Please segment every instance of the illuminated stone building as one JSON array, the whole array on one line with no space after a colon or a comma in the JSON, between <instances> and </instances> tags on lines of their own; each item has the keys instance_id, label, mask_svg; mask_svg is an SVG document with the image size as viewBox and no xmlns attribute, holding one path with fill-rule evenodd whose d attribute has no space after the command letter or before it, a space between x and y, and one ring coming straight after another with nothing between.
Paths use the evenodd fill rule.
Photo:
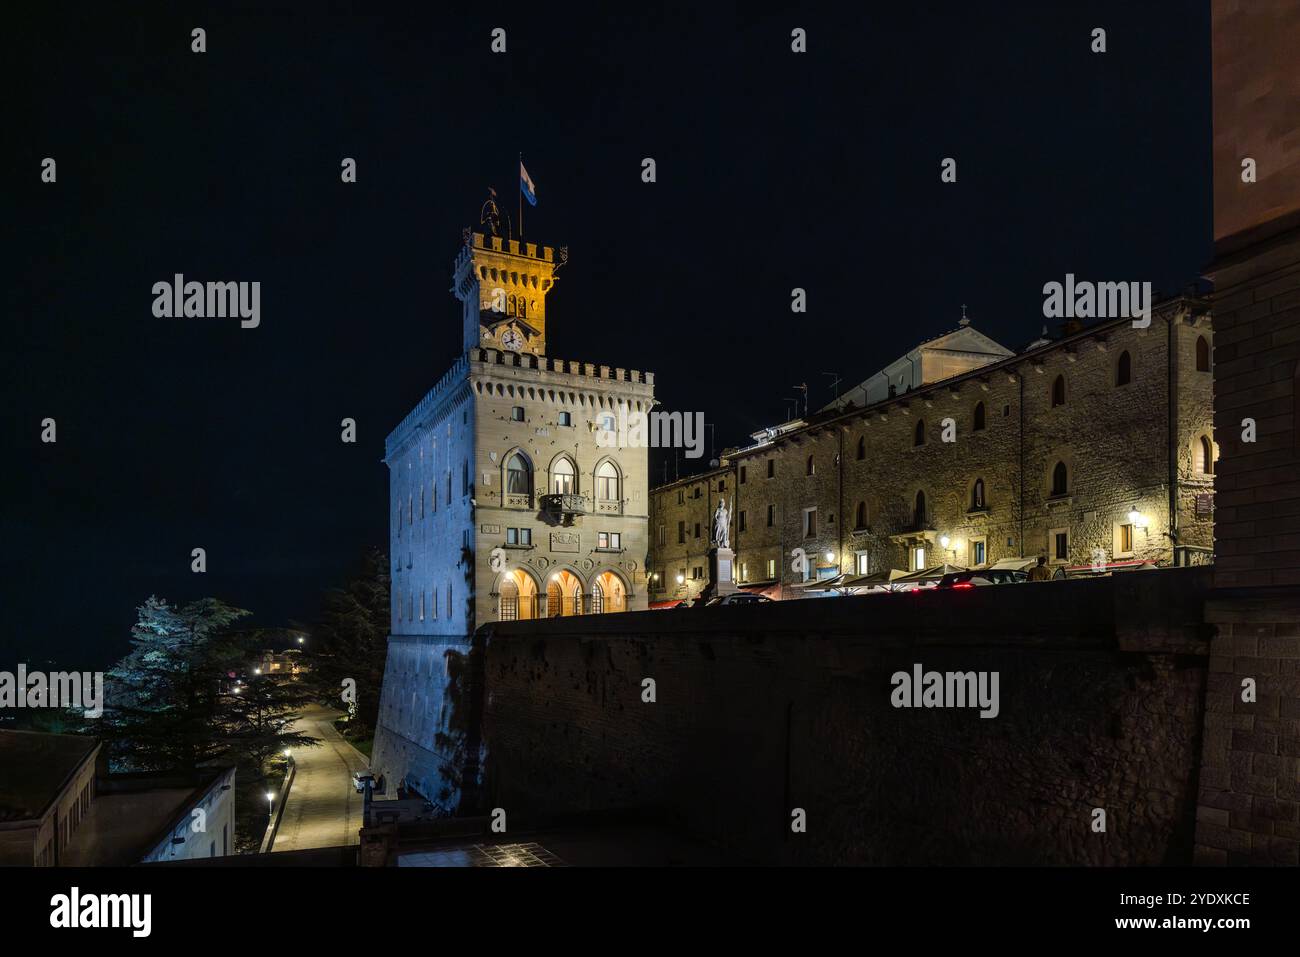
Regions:
<instances>
[{"instance_id":1,"label":"illuminated stone building","mask_svg":"<svg viewBox=\"0 0 1300 957\"><path fill-rule=\"evenodd\" d=\"M917 570L945 563L984 568L1005 559L1044 556L1054 568L1095 563L1194 563L1207 561L1212 547L1213 473L1217 453L1211 415L1212 334L1206 303L1194 298L1177 298L1156 306L1148 328L1135 328L1129 319L1070 324L1058 338L1041 338L1016 354L975 331L964 318L957 330L928 341L819 412L754 434L752 443L723 453L724 468L652 490L652 571L666 587L655 598L686 597L695 579L687 571L687 589L675 590L679 570L699 567L709 544L693 536L697 525L706 533L719 482L731 490L737 577L741 584L779 582L784 597L797 597L806 581ZM793 571L794 549L808 556L804 572Z\"/></svg>"},{"instance_id":2,"label":"illuminated stone building","mask_svg":"<svg viewBox=\"0 0 1300 957\"><path fill-rule=\"evenodd\" d=\"M455 707L445 694L455 679L453 662L463 655L476 628L489 621L634 610L646 607L647 450L601 441L614 431L620 410L648 412L653 402L653 373L548 356L546 301L566 257L547 246L469 231L453 266L452 292L463 305L463 355L387 438L385 459L390 475L391 630L373 767L393 783L403 781L438 800L457 743L446 740Z\"/></svg>"}]
</instances>

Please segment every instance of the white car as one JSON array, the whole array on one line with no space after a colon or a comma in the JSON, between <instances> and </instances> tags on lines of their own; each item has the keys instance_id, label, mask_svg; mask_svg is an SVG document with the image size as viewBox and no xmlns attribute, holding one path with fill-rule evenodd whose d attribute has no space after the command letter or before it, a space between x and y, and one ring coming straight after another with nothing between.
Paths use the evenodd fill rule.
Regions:
<instances>
[{"instance_id":1,"label":"white car","mask_svg":"<svg viewBox=\"0 0 1300 957\"><path fill-rule=\"evenodd\" d=\"M373 787L375 783L375 778L373 772L368 769L353 772L352 778L355 789L357 793L364 793L367 784Z\"/></svg>"}]
</instances>

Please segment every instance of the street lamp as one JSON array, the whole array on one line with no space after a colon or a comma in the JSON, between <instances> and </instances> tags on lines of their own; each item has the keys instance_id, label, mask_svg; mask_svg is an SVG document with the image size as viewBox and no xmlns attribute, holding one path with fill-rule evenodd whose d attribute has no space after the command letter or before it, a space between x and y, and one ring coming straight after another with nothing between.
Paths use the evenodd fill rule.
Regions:
<instances>
[{"instance_id":1,"label":"street lamp","mask_svg":"<svg viewBox=\"0 0 1300 957\"><path fill-rule=\"evenodd\" d=\"M943 549L948 550L950 543L950 539L948 535L944 535L940 537L940 544Z\"/></svg>"},{"instance_id":2,"label":"street lamp","mask_svg":"<svg viewBox=\"0 0 1300 957\"><path fill-rule=\"evenodd\" d=\"M303 636L298 636L297 641L297 643L301 645L305 643L305 637Z\"/></svg>"},{"instance_id":3,"label":"street lamp","mask_svg":"<svg viewBox=\"0 0 1300 957\"><path fill-rule=\"evenodd\" d=\"M256 675L260 675L261 671L260 667L254 669L254 674Z\"/></svg>"},{"instance_id":4,"label":"street lamp","mask_svg":"<svg viewBox=\"0 0 1300 957\"><path fill-rule=\"evenodd\" d=\"M268 815L270 816L273 812L273 807L275 795L274 792L266 791L266 797L268 801Z\"/></svg>"},{"instance_id":5,"label":"street lamp","mask_svg":"<svg viewBox=\"0 0 1300 957\"><path fill-rule=\"evenodd\" d=\"M828 550L825 554L825 558L828 563L833 562L834 558L834 553Z\"/></svg>"}]
</instances>

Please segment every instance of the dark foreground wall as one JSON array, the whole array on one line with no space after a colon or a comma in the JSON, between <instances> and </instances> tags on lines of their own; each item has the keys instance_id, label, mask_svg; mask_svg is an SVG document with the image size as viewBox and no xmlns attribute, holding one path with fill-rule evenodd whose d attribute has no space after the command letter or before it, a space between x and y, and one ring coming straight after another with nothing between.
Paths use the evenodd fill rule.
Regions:
<instances>
[{"instance_id":1,"label":"dark foreground wall","mask_svg":"<svg viewBox=\"0 0 1300 957\"><path fill-rule=\"evenodd\" d=\"M894 864L1190 864L1209 632L1201 622L1203 573L1185 568L1102 579L934 593L800 601L746 608L670 611L499 624L483 630L485 805L524 815L619 807L667 808L693 833L756 861ZM918 663L928 671L997 671L1001 713L983 720L977 710L892 708L890 675ZM806 811L807 833L791 833L794 808ZM655 679L655 702L642 701L645 677ZM1092 830L1097 808L1106 811L1105 833Z\"/></svg>"}]
</instances>

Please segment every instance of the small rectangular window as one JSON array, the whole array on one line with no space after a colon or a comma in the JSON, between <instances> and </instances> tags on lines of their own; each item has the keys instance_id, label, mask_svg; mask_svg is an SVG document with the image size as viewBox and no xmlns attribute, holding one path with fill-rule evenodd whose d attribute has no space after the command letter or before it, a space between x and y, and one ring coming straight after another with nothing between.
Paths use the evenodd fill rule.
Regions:
<instances>
[{"instance_id":1,"label":"small rectangular window","mask_svg":"<svg viewBox=\"0 0 1300 957\"><path fill-rule=\"evenodd\" d=\"M1068 557L1068 532L1057 532L1054 536L1054 553L1056 561L1066 561Z\"/></svg>"},{"instance_id":2,"label":"small rectangular window","mask_svg":"<svg viewBox=\"0 0 1300 957\"><path fill-rule=\"evenodd\" d=\"M776 504L769 504L767 508L767 527L774 527L776 523Z\"/></svg>"},{"instance_id":3,"label":"small rectangular window","mask_svg":"<svg viewBox=\"0 0 1300 957\"><path fill-rule=\"evenodd\" d=\"M747 479L747 470L745 466L740 466L739 471L739 484L745 484Z\"/></svg>"},{"instance_id":4,"label":"small rectangular window","mask_svg":"<svg viewBox=\"0 0 1300 957\"><path fill-rule=\"evenodd\" d=\"M684 504L684 489L678 489L677 494L677 504Z\"/></svg>"},{"instance_id":5,"label":"small rectangular window","mask_svg":"<svg viewBox=\"0 0 1300 957\"><path fill-rule=\"evenodd\" d=\"M766 577L769 579L775 579L776 575L776 559L768 559L766 566Z\"/></svg>"},{"instance_id":6,"label":"small rectangular window","mask_svg":"<svg viewBox=\"0 0 1300 957\"><path fill-rule=\"evenodd\" d=\"M1120 527L1120 551L1124 553L1131 553L1133 550L1133 524L1122 524Z\"/></svg>"},{"instance_id":7,"label":"small rectangular window","mask_svg":"<svg viewBox=\"0 0 1300 957\"><path fill-rule=\"evenodd\" d=\"M742 532L746 530L746 512L743 510L738 513L738 531Z\"/></svg>"},{"instance_id":8,"label":"small rectangular window","mask_svg":"<svg viewBox=\"0 0 1300 957\"><path fill-rule=\"evenodd\" d=\"M677 536L679 544L684 544L686 540L685 521L678 521L678 534Z\"/></svg>"},{"instance_id":9,"label":"small rectangular window","mask_svg":"<svg viewBox=\"0 0 1300 957\"><path fill-rule=\"evenodd\" d=\"M774 459L769 458L767 461L767 477L770 478L774 477L775 462Z\"/></svg>"},{"instance_id":10,"label":"small rectangular window","mask_svg":"<svg viewBox=\"0 0 1300 957\"><path fill-rule=\"evenodd\" d=\"M869 574L869 557L868 553L864 551L860 551L855 554L855 574L860 575L865 575Z\"/></svg>"},{"instance_id":11,"label":"small rectangular window","mask_svg":"<svg viewBox=\"0 0 1300 957\"><path fill-rule=\"evenodd\" d=\"M572 422L571 412L565 411L561 411L559 414L559 425L564 426L571 426Z\"/></svg>"},{"instance_id":12,"label":"small rectangular window","mask_svg":"<svg viewBox=\"0 0 1300 957\"><path fill-rule=\"evenodd\" d=\"M520 544L526 546L532 546L532 530L528 528L519 528Z\"/></svg>"},{"instance_id":13,"label":"small rectangular window","mask_svg":"<svg viewBox=\"0 0 1300 957\"><path fill-rule=\"evenodd\" d=\"M509 545L518 545L518 529L514 528L507 528L506 533L506 543Z\"/></svg>"},{"instance_id":14,"label":"small rectangular window","mask_svg":"<svg viewBox=\"0 0 1300 957\"><path fill-rule=\"evenodd\" d=\"M701 537L701 524L697 522L698 523L694 523L693 530L693 536L697 539Z\"/></svg>"},{"instance_id":15,"label":"small rectangular window","mask_svg":"<svg viewBox=\"0 0 1300 957\"><path fill-rule=\"evenodd\" d=\"M609 542L609 535L605 532L598 532L598 548L602 548L602 549L610 547Z\"/></svg>"},{"instance_id":16,"label":"small rectangular window","mask_svg":"<svg viewBox=\"0 0 1300 957\"><path fill-rule=\"evenodd\" d=\"M817 523L817 508L809 508L804 510L804 526L803 533L805 538L811 538L816 535Z\"/></svg>"},{"instance_id":17,"label":"small rectangular window","mask_svg":"<svg viewBox=\"0 0 1300 957\"><path fill-rule=\"evenodd\" d=\"M513 421L520 422L524 422L524 408L520 406L516 406L512 408L511 417Z\"/></svg>"}]
</instances>

